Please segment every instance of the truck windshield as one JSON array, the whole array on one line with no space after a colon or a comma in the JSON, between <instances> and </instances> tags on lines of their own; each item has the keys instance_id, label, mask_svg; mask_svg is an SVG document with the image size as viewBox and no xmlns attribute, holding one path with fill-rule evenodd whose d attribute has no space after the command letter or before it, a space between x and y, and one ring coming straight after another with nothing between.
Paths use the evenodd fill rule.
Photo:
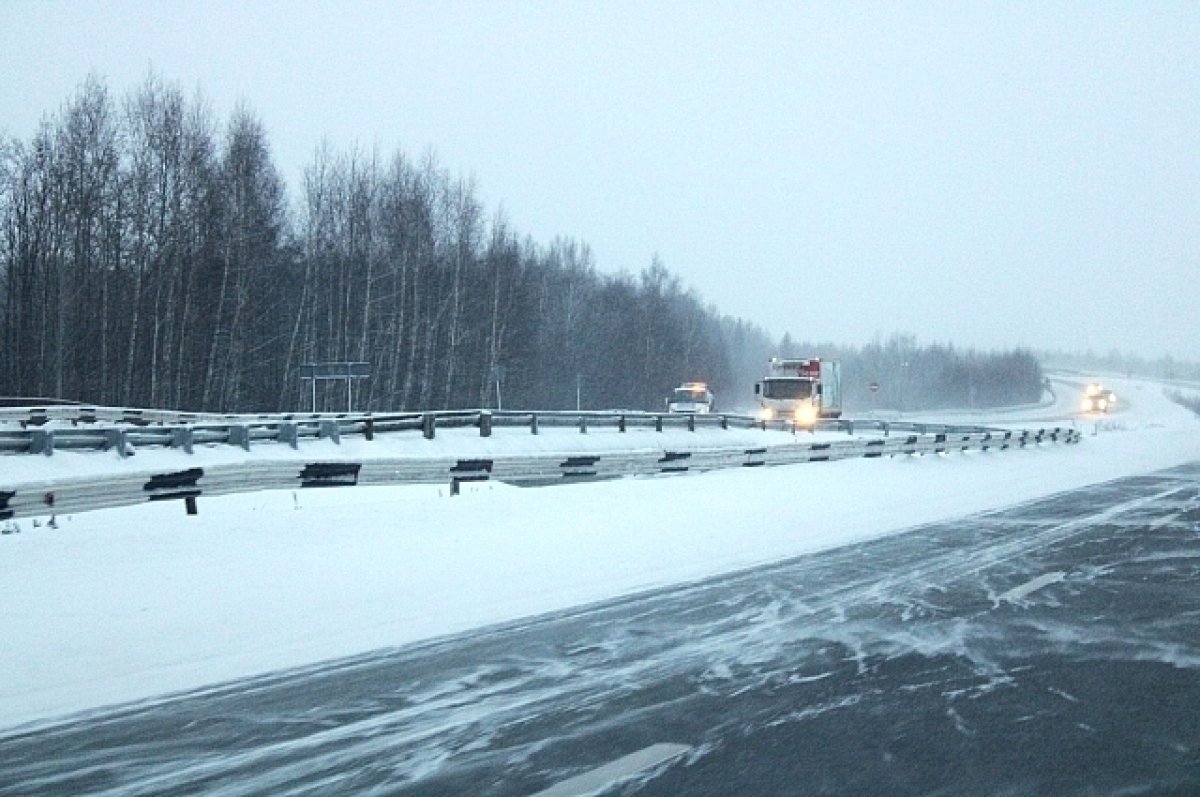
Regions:
<instances>
[{"instance_id":1,"label":"truck windshield","mask_svg":"<svg viewBox=\"0 0 1200 797\"><path fill-rule=\"evenodd\" d=\"M766 378L763 383L763 397L769 399L780 399L785 400L810 398L812 394L812 384L811 380L795 378Z\"/></svg>"},{"instance_id":2,"label":"truck windshield","mask_svg":"<svg viewBox=\"0 0 1200 797\"><path fill-rule=\"evenodd\" d=\"M695 402L706 403L707 399L703 391L695 391L687 389L675 389L672 401L678 402Z\"/></svg>"}]
</instances>

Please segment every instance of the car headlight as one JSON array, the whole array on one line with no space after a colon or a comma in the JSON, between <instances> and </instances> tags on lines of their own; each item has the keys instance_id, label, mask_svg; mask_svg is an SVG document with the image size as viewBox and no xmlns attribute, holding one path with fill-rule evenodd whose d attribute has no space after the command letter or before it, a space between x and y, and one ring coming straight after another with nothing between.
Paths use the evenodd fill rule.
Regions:
<instances>
[{"instance_id":1,"label":"car headlight","mask_svg":"<svg viewBox=\"0 0 1200 797\"><path fill-rule=\"evenodd\" d=\"M764 407L759 410L758 416L761 421L771 421L774 417L774 410L769 407Z\"/></svg>"}]
</instances>

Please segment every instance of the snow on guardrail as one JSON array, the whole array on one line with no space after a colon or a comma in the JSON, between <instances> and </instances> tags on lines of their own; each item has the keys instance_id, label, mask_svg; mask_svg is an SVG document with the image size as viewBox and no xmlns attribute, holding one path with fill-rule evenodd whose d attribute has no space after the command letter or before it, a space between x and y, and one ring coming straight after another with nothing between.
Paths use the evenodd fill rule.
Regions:
<instances>
[{"instance_id":1,"label":"snow on guardrail","mask_svg":"<svg viewBox=\"0 0 1200 797\"><path fill-rule=\"evenodd\" d=\"M466 458L440 451L422 456L420 444L401 455L278 458L247 453L242 459L170 470L97 470L18 480L14 473L0 477L0 519L79 512L163 500L184 500L190 513L196 511L196 498L257 490L366 485L450 484L455 490L460 482L496 480L517 484L549 484L594 479L879 457L1013 449L1048 442L1076 443L1081 438L1077 429L1060 427L1021 431L846 419L821 423L821 431L876 430L885 436L839 440L813 437L812 441L747 445L744 439L708 447L647 445L645 435L620 436L629 443L586 452L544 452L515 446L512 454L502 452ZM601 425L622 433L628 429L767 429L767 425L746 416L689 416L642 413L498 413L479 411L291 419L237 416L237 422L221 424L116 425L91 428L38 428L2 433L0 464L20 461L23 454L52 454L56 447L101 451L113 449L123 456L141 446L170 447L190 454L198 443L233 444L250 452L251 439L281 442L303 454L298 440L310 436L337 443L347 433L372 441L378 433L419 431L420 438L432 439L439 427L478 427L481 436L490 436L493 426L526 426L535 435L543 425L576 427L582 434Z\"/></svg>"},{"instance_id":2,"label":"snow on guardrail","mask_svg":"<svg viewBox=\"0 0 1200 797\"><path fill-rule=\"evenodd\" d=\"M433 439L438 428L477 427L481 436L490 436L494 427L527 428L534 435L543 427L573 427L585 434L589 428L642 429L685 429L692 432L702 428L845 432L851 434L857 431L945 433L998 431L986 426L843 419L817 421L816 427L804 427L791 420L762 421L750 416L722 414L703 415L609 411L525 411L459 410L382 414L335 414L207 415L160 410L71 406L0 409L0 454L52 454L56 449L83 451L114 451L121 457L140 447L176 448L191 454L197 444L230 444L249 451L253 442L284 442L296 450L303 439L329 439L336 443L344 436L358 436L371 441L378 434L419 431L425 439Z\"/></svg>"}]
</instances>

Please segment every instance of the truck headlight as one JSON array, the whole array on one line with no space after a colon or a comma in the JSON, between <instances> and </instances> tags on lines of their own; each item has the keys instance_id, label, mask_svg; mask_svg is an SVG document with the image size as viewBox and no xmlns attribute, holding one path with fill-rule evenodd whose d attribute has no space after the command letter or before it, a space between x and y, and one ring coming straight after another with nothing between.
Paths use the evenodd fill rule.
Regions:
<instances>
[{"instance_id":1,"label":"truck headlight","mask_svg":"<svg viewBox=\"0 0 1200 797\"><path fill-rule=\"evenodd\" d=\"M801 425L808 426L815 424L817 416L816 408L811 406L803 406L796 409L794 416L795 422Z\"/></svg>"},{"instance_id":2,"label":"truck headlight","mask_svg":"<svg viewBox=\"0 0 1200 797\"><path fill-rule=\"evenodd\" d=\"M770 421L774 419L774 410L769 407L764 407L759 410L758 416L761 421Z\"/></svg>"}]
</instances>

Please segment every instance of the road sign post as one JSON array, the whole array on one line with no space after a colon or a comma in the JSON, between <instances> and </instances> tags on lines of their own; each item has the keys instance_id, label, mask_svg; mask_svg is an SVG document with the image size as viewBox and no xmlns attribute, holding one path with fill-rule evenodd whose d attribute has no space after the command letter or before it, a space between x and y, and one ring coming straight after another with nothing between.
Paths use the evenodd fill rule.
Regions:
<instances>
[{"instance_id":1,"label":"road sign post","mask_svg":"<svg viewBox=\"0 0 1200 797\"><path fill-rule=\"evenodd\" d=\"M299 365L300 379L311 381L312 413L317 413L317 381L346 380L347 412L353 412L353 381L357 379L366 379L370 377L370 363L354 361L335 361L319 363L308 363Z\"/></svg>"}]
</instances>

